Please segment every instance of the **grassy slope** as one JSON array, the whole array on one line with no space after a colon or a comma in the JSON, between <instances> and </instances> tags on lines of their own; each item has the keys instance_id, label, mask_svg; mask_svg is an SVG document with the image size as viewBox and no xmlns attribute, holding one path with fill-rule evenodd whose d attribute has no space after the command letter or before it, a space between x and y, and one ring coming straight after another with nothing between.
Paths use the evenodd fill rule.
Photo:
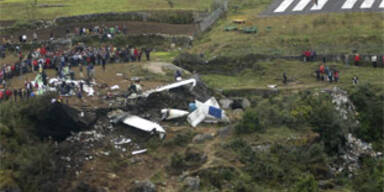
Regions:
<instances>
[{"instance_id":1,"label":"grassy slope","mask_svg":"<svg viewBox=\"0 0 384 192\"><path fill-rule=\"evenodd\" d=\"M335 63L329 63L329 66L340 71L340 82L336 84L335 83L331 84L326 82L319 82L316 80L314 72L321 63L305 63L297 61L292 61L276 60L276 61L261 63L259 64L264 67L264 72L255 72L250 70L246 70L239 74L233 76L215 75L204 75L203 78L208 85L216 88L220 88L224 90L261 88L260 89L266 88L270 84L275 84L282 85L282 76L283 72L286 72L289 80L294 80L286 86L282 86L281 89L296 89L311 88L335 86L335 85L342 86L348 86L352 84L352 77L356 74L359 78L361 83L372 83L380 86L384 86L384 68L379 68L375 69L370 67L363 67L347 66L343 64Z\"/></svg>"},{"instance_id":2,"label":"grassy slope","mask_svg":"<svg viewBox=\"0 0 384 192\"><path fill-rule=\"evenodd\" d=\"M356 49L361 53L382 53L384 41L384 13L339 13L323 14L301 15L286 16L264 17L258 15L268 7L271 0L233 0L231 6L235 5L240 6L239 11L232 11L228 13L227 17L221 20L210 32L206 34L196 43L193 52L199 53L202 49L208 55L212 56L217 55L235 55L251 53L273 54L286 55L295 55L299 54L305 49L313 48L320 53L351 53L352 50ZM257 34L245 34L238 32L224 32L225 26L234 26L232 19L246 19L246 25L236 25L240 28L247 26L255 26L259 29ZM271 30L266 29L271 26Z\"/></svg>"},{"instance_id":3,"label":"grassy slope","mask_svg":"<svg viewBox=\"0 0 384 192\"><path fill-rule=\"evenodd\" d=\"M61 16L69 16L85 14L109 12L121 12L143 10L153 10L170 9L169 3L165 0L113 0L37 0L38 5L65 5L64 7L32 8L33 0L5 0L0 2L0 20L13 20L36 19L50 19ZM174 2L174 9L200 10L204 10L209 8L211 4L211 0L178 0Z\"/></svg>"}]
</instances>

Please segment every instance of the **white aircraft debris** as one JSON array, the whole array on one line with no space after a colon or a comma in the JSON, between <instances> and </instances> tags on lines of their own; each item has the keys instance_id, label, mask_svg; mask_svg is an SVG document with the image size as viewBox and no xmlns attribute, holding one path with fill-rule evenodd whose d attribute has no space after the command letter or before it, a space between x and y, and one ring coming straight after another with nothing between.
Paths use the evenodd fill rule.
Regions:
<instances>
[{"instance_id":1,"label":"white aircraft debris","mask_svg":"<svg viewBox=\"0 0 384 192\"><path fill-rule=\"evenodd\" d=\"M187 111L175 109L162 109L161 112L163 114L163 118L162 119L166 120L170 120L179 118L187 116L190 113Z\"/></svg>"},{"instance_id":2,"label":"white aircraft debris","mask_svg":"<svg viewBox=\"0 0 384 192\"><path fill-rule=\"evenodd\" d=\"M193 78L191 79L180 81L170 84L160 87L158 87L158 88L145 91L143 94L139 95L133 95L127 98L132 99L133 99L141 97L147 97L152 94L154 93L166 91L176 88L188 85L192 84L190 85L193 87L195 87L197 83L196 79Z\"/></svg>"},{"instance_id":3,"label":"white aircraft debris","mask_svg":"<svg viewBox=\"0 0 384 192\"><path fill-rule=\"evenodd\" d=\"M141 154L147 152L147 149L145 149L141 150L134 151L130 154L134 155Z\"/></svg>"},{"instance_id":4,"label":"white aircraft debris","mask_svg":"<svg viewBox=\"0 0 384 192\"><path fill-rule=\"evenodd\" d=\"M197 109L190 114L187 119L187 121L192 125L190 126L195 127L199 124L204 121L208 123L216 123L220 121L223 122L228 122L229 120L225 113L220 107L217 101L214 97L212 97L204 103L197 101L196 100L196 105Z\"/></svg>"},{"instance_id":5,"label":"white aircraft debris","mask_svg":"<svg viewBox=\"0 0 384 192\"><path fill-rule=\"evenodd\" d=\"M110 88L113 92L113 90L117 90L120 89L119 85L115 85Z\"/></svg>"},{"instance_id":6,"label":"white aircraft debris","mask_svg":"<svg viewBox=\"0 0 384 192\"><path fill-rule=\"evenodd\" d=\"M123 123L132 127L134 127L143 131L151 133L159 133L161 139L164 138L164 137L166 133L164 129L158 124L154 122L150 121L134 115L127 115L122 121Z\"/></svg>"}]
</instances>

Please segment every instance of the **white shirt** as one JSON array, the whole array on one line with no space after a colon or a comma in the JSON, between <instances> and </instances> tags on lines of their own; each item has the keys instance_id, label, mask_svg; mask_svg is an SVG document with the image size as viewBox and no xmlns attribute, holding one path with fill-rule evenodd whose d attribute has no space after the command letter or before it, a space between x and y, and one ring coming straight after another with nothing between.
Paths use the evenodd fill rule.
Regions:
<instances>
[{"instance_id":1,"label":"white shirt","mask_svg":"<svg viewBox=\"0 0 384 192\"><path fill-rule=\"evenodd\" d=\"M377 62L377 56L375 55L371 57L372 62Z\"/></svg>"}]
</instances>

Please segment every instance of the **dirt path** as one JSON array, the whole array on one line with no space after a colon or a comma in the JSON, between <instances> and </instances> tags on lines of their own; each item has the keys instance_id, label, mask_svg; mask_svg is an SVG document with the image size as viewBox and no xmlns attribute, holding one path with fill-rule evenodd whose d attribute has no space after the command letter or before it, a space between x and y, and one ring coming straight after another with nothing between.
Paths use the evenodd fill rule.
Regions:
<instances>
[{"instance_id":1,"label":"dirt path","mask_svg":"<svg viewBox=\"0 0 384 192\"><path fill-rule=\"evenodd\" d=\"M149 71L149 72L161 75L166 75L168 71L169 72L176 72L174 71L179 70L181 71L185 74L189 74L191 73L171 63L159 62L150 62L148 63L144 63L143 68Z\"/></svg>"}]
</instances>

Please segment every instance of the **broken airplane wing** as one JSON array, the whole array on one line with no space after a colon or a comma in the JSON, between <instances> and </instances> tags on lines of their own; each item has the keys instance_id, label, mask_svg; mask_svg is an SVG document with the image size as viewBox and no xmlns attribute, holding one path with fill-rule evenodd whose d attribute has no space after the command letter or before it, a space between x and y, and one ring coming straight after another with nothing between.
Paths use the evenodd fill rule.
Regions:
<instances>
[{"instance_id":1,"label":"broken airplane wing","mask_svg":"<svg viewBox=\"0 0 384 192\"><path fill-rule=\"evenodd\" d=\"M166 133L164 129L158 124L154 122L150 121L134 115L130 115L125 118L124 118L122 122L127 125L131 126L146 132L154 132L154 131L160 134L160 138L164 138L164 137Z\"/></svg>"}]
</instances>

